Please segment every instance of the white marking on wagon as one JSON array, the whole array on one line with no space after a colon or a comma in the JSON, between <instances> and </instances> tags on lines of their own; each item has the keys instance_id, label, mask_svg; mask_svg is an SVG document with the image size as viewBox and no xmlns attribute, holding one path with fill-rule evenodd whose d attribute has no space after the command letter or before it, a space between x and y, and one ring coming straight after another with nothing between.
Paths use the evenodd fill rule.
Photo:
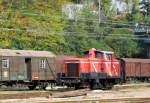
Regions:
<instances>
[{"instance_id":1,"label":"white marking on wagon","mask_svg":"<svg viewBox=\"0 0 150 103\"><path fill-rule=\"evenodd\" d=\"M106 68L109 73L110 76L112 76L112 74L109 67L108 68L108 64L105 62Z\"/></svg>"},{"instance_id":2,"label":"white marking on wagon","mask_svg":"<svg viewBox=\"0 0 150 103\"><path fill-rule=\"evenodd\" d=\"M94 64L94 61L92 64L94 68L95 72L97 72L97 70Z\"/></svg>"}]
</instances>

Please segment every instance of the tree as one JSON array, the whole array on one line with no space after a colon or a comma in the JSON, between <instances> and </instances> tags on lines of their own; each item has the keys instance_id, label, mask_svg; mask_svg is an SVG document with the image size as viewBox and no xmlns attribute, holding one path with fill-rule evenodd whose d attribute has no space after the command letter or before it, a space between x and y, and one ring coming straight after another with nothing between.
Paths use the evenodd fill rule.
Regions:
<instances>
[{"instance_id":1,"label":"tree","mask_svg":"<svg viewBox=\"0 0 150 103\"><path fill-rule=\"evenodd\" d=\"M61 14L62 5L63 5L71 0L1 0L0 2L1 28L4 28L4 30L0 32L1 39L2 38L4 38L1 44L1 48L5 48L24 49L45 50L50 50L56 53L59 53L61 48L65 45L65 42L63 34L64 27L65 26L61 25L64 21L63 19L59 17ZM58 31L62 33L58 33L58 32Z\"/></svg>"},{"instance_id":2,"label":"tree","mask_svg":"<svg viewBox=\"0 0 150 103\"><path fill-rule=\"evenodd\" d=\"M105 40L106 44L108 44L112 49L115 53L117 57L132 57L138 54L139 54L142 49L141 46L140 48L137 40L133 40L135 39L136 39L136 38L132 32L131 32L129 28L129 30L125 29L119 29L121 30L117 29L114 29L112 32L114 39L111 39L106 37Z\"/></svg>"},{"instance_id":3,"label":"tree","mask_svg":"<svg viewBox=\"0 0 150 103\"><path fill-rule=\"evenodd\" d=\"M24 49L43 50L49 50L59 54L61 53L70 54L74 54L81 55L82 51L90 49L90 48L94 48L102 50L109 50L117 52L118 57L127 57L131 56L139 51L139 48L136 52L134 48L138 48L138 44L130 38L134 37L132 32L129 31L132 29L126 29L122 26L118 26L118 24L124 22L124 18L119 20L115 25L108 20L113 21L115 16L115 9L111 9L111 0L102 0L101 9L105 15L106 20L103 24L99 25L98 18L98 13L92 11L90 7L86 7L80 12L75 21L71 21L65 18L61 18L61 6L72 0L15 0L0 0L1 29L0 36L1 37L0 46L2 48ZM129 38L123 33L130 34ZM129 20L133 21L134 16ZM128 23L129 19L125 18ZM122 40L121 37L126 38ZM134 8L133 11L137 11Z\"/></svg>"},{"instance_id":4,"label":"tree","mask_svg":"<svg viewBox=\"0 0 150 103\"><path fill-rule=\"evenodd\" d=\"M77 21L70 21L68 25L65 30L70 34L66 36L67 46L66 45L67 49L66 50L71 54L76 54L80 55L83 50L86 50L90 48L94 48L102 50L110 50L115 52L117 57L130 57L140 52L141 49L139 47L137 42L132 39L133 38L135 38L133 33L131 29L123 28L118 28L114 27L117 25L111 25L111 27L108 27L108 25L99 25L98 19L98 15L93 13L89 8L85 8L78 16L76 20Z\"/></svg>"},{"instance_id":5,"label":"tree","mask_svg":"<svg viewBox=\"0 0 150 103\"><path fill-rule=\"evenodd\" d=\"M75 21L68 21L66 24L65 32L66 30L67 32L66 36L65 38L67 42L67 43L65 51L68 54L74 54L81 55L81 51L82 52L91 48L103 49L107 50L111 49L103 42L103 35L108 33L107 32L106 28L101 27L100 29L98 21L98 15L96 15L92 12L90 8L87 7L83 9L81 13L80 13Z\"/></svg>"}]
</instances>

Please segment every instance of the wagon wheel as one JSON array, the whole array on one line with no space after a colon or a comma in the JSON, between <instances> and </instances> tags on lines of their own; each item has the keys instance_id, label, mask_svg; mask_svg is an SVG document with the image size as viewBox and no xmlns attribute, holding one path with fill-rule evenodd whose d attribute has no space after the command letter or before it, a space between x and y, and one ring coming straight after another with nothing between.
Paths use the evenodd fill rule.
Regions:
<instances>
[{"instance_id":1,"label":"wagon wheel","mask_svg":"<svg viewBox=\"0 0 150 103\"><path fill-rule=\"evenodd\" d=\"M75 84L74 88L75 86L75 90L80 89L80 85L79 84Z\"/></svg>"},{"instance_id":2,"label":"wagon wheel","mask_svg":"<svg viewBox=\"0 0 150 103\"><path fill-rule=\"evenodd\" d=\"M46 87L46 85L41 87L43 88L41 89L46 90L47 85Z\"/></svg>"},{"instance_id":3,"label":"wagon wheel","mask_svg":"<svg viewBox=\"0 0 150 103\"><path fill-rule=\"evenodd\" d=\"M36 87L36 85L30 85L27 87L31 90L34 90Z\"/></svg>"},{"instance_id":4,"label":"wagon wheel","mask_svg":"<svg viewBox=\"0 0 150 103\"><path fill-rule=\"evenodd\" d=\"M46 90L46 88L48 85L48 83L42 83L40 87L41 89Z\"/></svg>"}]
</instances>

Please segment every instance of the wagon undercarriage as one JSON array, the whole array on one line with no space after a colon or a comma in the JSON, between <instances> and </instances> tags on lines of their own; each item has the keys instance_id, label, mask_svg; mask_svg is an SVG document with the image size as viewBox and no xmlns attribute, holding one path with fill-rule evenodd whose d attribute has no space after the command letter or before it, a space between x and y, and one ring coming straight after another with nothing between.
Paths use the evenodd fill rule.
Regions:
<instances>
[{"instance_id":1,"label":"wagon undercarriage","mask_svg":"<svg viewBox=\"0 0 150 103\"><path fill-rule=\"evenodd\" d=\"M0 88L4 87L9 88L7 87L14 88L30 88L28 89L33 90L37 87L40 89L44 89L44 91L49 84L51 87L55 85L56 82L54 80L46 81L38 80L40 81L1 81L0 84Z\"/></svg>"}]
</instances>

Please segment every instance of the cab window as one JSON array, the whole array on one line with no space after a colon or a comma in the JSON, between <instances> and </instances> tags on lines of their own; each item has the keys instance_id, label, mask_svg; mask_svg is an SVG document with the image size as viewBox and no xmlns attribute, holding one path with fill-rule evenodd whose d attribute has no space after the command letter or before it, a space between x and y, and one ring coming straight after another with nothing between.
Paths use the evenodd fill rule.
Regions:
<instances>
[{"instance_id":1,"label":"cab window","mask_svg":"<svg viewBox=\"0 0 150 103\"><path fill-rule=\"evenodd\" d=\"M99 52L96 53L96 58L100 58L100 60L103 56L103 54Z\"/></svg>"},{"instance_id":2,"label":"cab window","mask_svg":"<svg viewBox=\"0 0 150 103\"><path fill-rule=\"evenodd\" d=\"M85 58L89 58L89 52L85 52L84 55Z\"/></svg>"},{"instance_id":3,"label":"cab window","mask_svg":"<svg viewBox=\"0 0 150 103\"><path fill-rule=\"evenodd\" d=\"M106 58L107 60L111 60L111 54L106 53Z\"/></svg>"}]
</instances>

